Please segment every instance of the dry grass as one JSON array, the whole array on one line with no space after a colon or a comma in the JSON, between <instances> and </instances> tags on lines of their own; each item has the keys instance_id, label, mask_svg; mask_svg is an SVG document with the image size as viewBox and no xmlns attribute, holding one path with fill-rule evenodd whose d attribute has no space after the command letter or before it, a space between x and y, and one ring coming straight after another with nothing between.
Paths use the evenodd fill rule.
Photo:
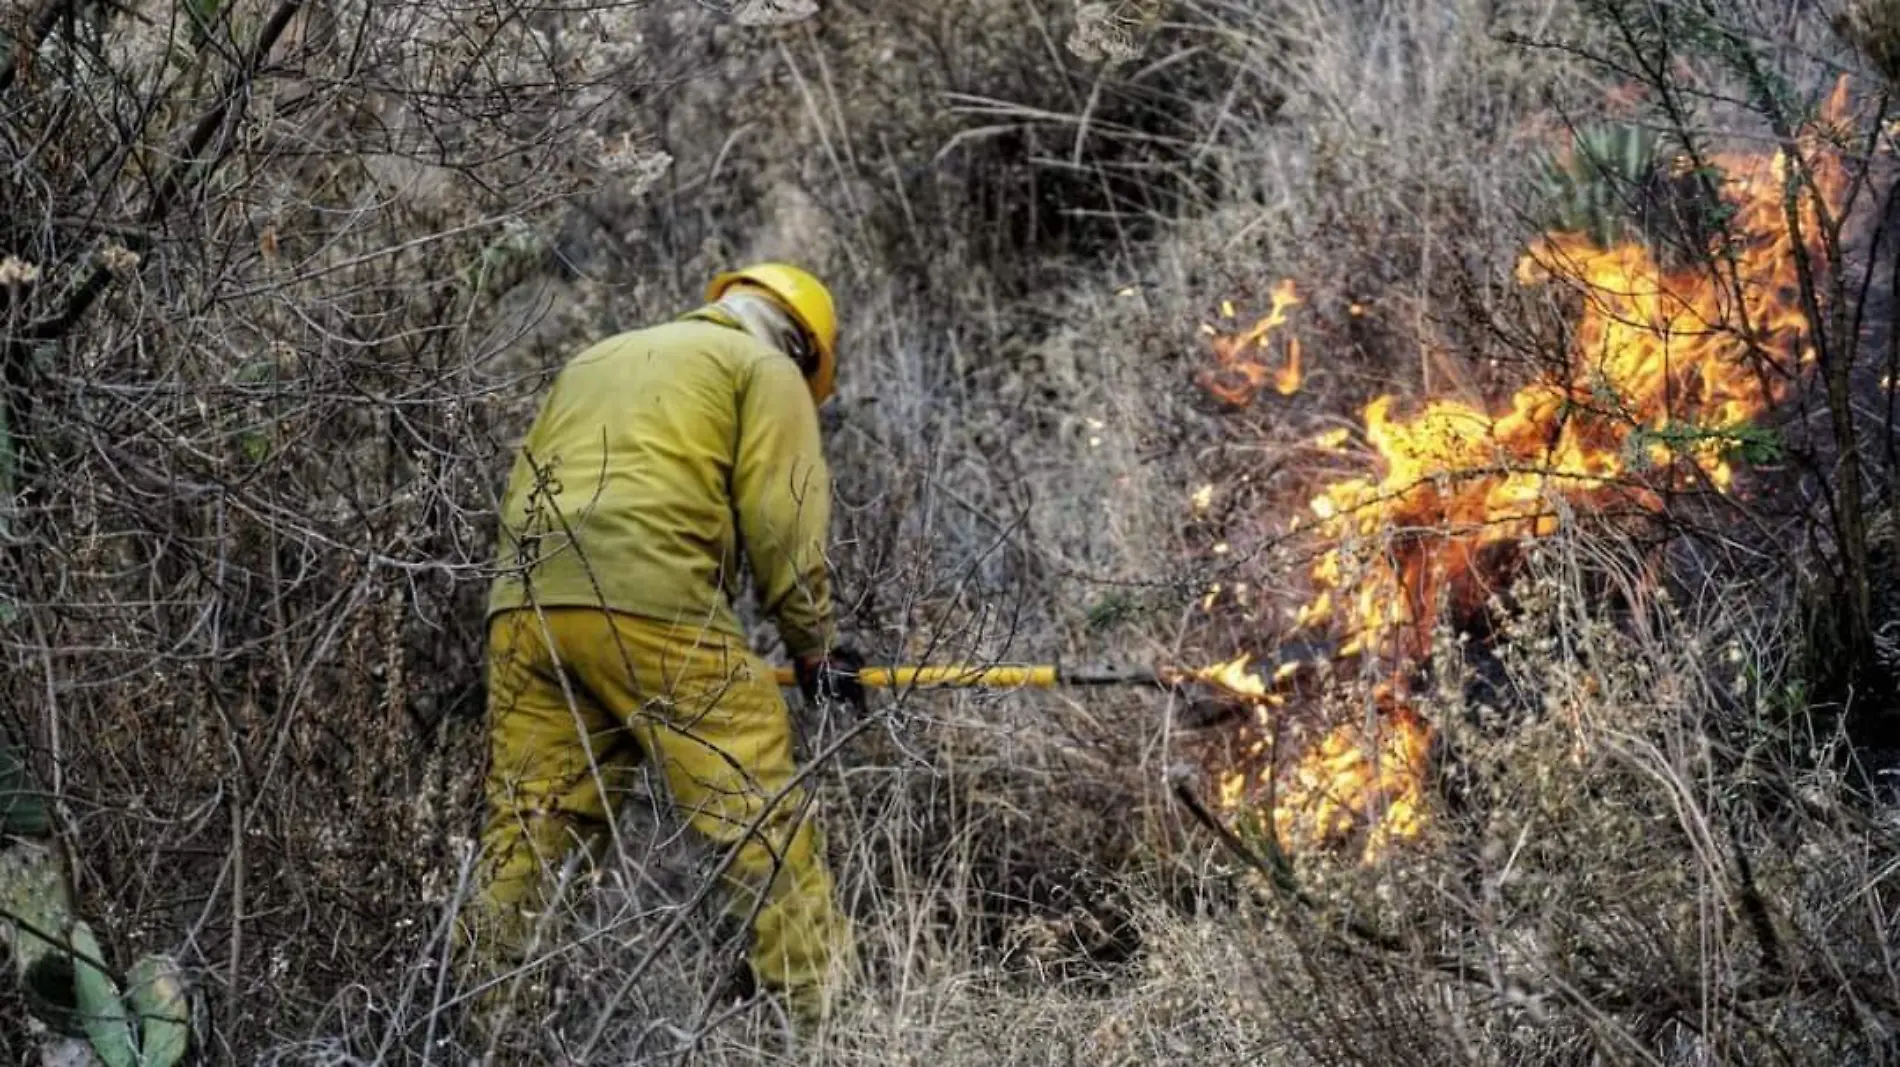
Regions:
<instances>
[{"instance_id":1,"label":"dry grass","mask_svg":"<svg viewBox=\"0 0 1900 1067\"><path fill-rule=\"evenodd\" d=\"M522 255L494 255L490 235L435 259L284 284L219 319L298 346L292 385L229 383L239 362L193 330L205 366L166 372L179 410L209 380L219 442L270 412L291 456L238 511L195 502L155 518L99 464L48 515L106 516L155 545L182 523L199 542L230 546L184 567L119 546L59 560L61 579L107 606L60 608L50 591L27 596L53 631L8 630L15 701L37 709L43 681L64 695L27 724L78 723L57 748L86 898L124 947L180 947L204 995L198 1034L209 1058L304 1064L455 1062L473 1050L463 990L444 968L443 919L464 886L480 746L477 611L493 481L544 375L581 339L678 311L711 269L740 257L793 254L837 280L848 323L842 397L826 419L839 486L838 571L847 628L873 658L1197 661L1260 645L1278 632L1247 609L1197 607L1211 583L1251 582L1270 601L1296 601L1298 562L1265 547L1323 470L1294 447L1387 388L1472 395L1535 371L1558 315L1508 285L1509 266L1533 227L1521 185L1530 156L1575 122L1624 109L1621 83L1570 52L1506 38L1600 44L1605 30L1567 3L1182 2L1125 30L1141 54L1112 64L1067 54L1067 5L830 3L820 18L774 30L731 28L691 4L613 15L646 50L588 121L670 155L670 170L637 188L522 186L559 207L523 214ZM733 1010L711 1001L740 948L702 890L707 862L657 799L627 812L620 855L578 883L534 981L556 992L550 1019L513 1036L522 1063L588 1047L591 1062L1045 1064L1885 1062L1900 1000L1888 963L1893 830L1846 787L1842 739L1810 728L1791 622L1795 577L1699 546L1693 568L1611 537L1571 535L1538 556L1518 592L1507 651L1486 658L1441 641L1429 713L1448 740L1443 813L1425 841L1380 869L1301 860L1302 904L1200 831L1168 791L1190 741L1163 695L915 695L885 706L818 776L839 876L865 945L869 978L835 1023L793 1042L769 1002ZM1191 385L1224 298L1247 320L1283 277L1299 279L1312 374L1299 396L1217 413ZM400 281L466 268L470 256L502 266L489 296L418 327ZM204 295L128 314L94 349L103 379L143 380L131 328ZM376 209L374 242L459 222L399 198ZM1206 480L1223 486L1213 514L1189 519L1188 490ZM192 644L210 631L247 635L242 659ZM807 747L825 751L854 724L812 721ZM365 479L401 506L352 512ZM300 221L316 245L326 208L314 200ZM1367 921L1390 940L1374 947L1347 921Z\"/></svg>"},{"instance_id":2,"label":"dry grass","mask_svg":"<svg viewBox=\"0 0 1900 1067\"><path fill-rule=\"evenodd\" d=\"M1009 821L1009 797L1077 798L1104 770L1069 762L1065 780L1040 782L1019 758L973 769L962 759L900 765L855 755L831 809L841 868L871 961L870 978L836 1021L793 1042L769 1002L731 1009L705 999L738 950L704 911L669 944L659 939L697 888L689 847L637 810L626 828L633 847L579 902L550 972L564 1006L532 1031L534 1056L575 1050L606 1020L597 1056L614 1062L819 1063L1437 1063L1874 1062L1894 978L1883 965L1891 831L1840 800L1841 784L1785 747L1798 702L1787 670L1794 637L1775 586L1722 585L1672 594L1652 585L1649 551L1625 542L1569 539L1540 551L1518 588L1509 648L1490 688L1474 689L1457 641L1441 644L1438 694L1426 706L1455 749L1455 793L1427 838L1378 869L1308 859L1296 875L1310 901L1296 906L1232 856L1150 855L1122 870L1105 902L1101 882L1034 914L995 915L997 848L1032 846L1046 871L1064 860L1051 825L1081 813L1052 805ZM424 973L402 1000L361 1002L323 1029L342 1036L277 1052L276 1062L372 1062L389 1041L410 1046L444 992ZM1397 941L1382 949L1345 930L1353 916ZM629 963L652 955L658 965L628 989ZM1862 1023L1840 1013L1851 1003L1877 1014ZM1171 892L1171 882L1198 888L1197 904Z\"/></svg>"}]
</instances>

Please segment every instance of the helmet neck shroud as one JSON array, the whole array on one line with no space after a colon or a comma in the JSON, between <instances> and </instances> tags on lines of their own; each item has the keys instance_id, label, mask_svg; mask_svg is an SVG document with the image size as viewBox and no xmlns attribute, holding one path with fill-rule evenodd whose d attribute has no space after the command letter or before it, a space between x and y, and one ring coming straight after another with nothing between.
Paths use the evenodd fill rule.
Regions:
<instances>
[{"instance_id":1,"label":"helmet neck shroud","mask_svg":"<svg viewBox=\"0 0 1900 1067\"><path fill-rule=\"evenodd\" d=\"M742 329L791 358L808 379L818 369L819 353L804 329L776 300L762 291L744 285L729 290L717 300L713 306L729 315Z\"/></svg>"}]
</instances>

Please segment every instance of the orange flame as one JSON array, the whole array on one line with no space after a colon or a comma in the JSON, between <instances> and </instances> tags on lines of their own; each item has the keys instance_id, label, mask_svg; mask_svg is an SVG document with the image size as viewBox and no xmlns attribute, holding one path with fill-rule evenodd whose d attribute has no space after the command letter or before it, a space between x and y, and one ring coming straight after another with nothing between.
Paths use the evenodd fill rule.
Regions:
<instances>
[{"instance_id":1,"label":"orange flame","mask_svg":"<svg viewBox=\"0 0 1900 1067\"><path fill-rule=\"evenodd\" d=\"M1299 757L1291 774L1282 780L1273 813L1278 839L1307 849L1338 845L1364 829L1361 859L1376 860L1392 842L1417 838L1427 824L1426 773L1431 735L1430 728L1409 708L1399 707L1391 713L1336 726Z\"/></svg>"},{"instance_id":2,"label":"orange flame","mask_svg":"<svg viewBox=\"0 0 1900 1067\"><path fill-rule=\"evenodd\" d=\"M1311 501L1310 533L1324 548L1310 567L1312 597L1296 612L1295 628L1330 631L1344 656L1383 649L1404 663L1422 657L1442 603L1482 608L1486 570L1508 570L1512 544L1553 534L1571 511L1660 510L1665 492L1697 489L1726 493L1735 481L1731 455L1750 424L1781 401L1814 360L1800 288L1802 260L1826 269L1820 249L1796 236L1818 234L1821 210L1837 213L1848 181L1841 157L1804 134L1809 192L1790 202L1787 159L1732 154L1715 158L1720 196L1734 210L1716 267L1667 268L1641 243L1598 249L1583 235L1555 232L1534 243L1517 268L1520 284L1565 284L1581 299L1565 374L1524 386L1497 408L1446 398L1428 399L1402 414L1394 396L1378 396L1364 408L1364 434L1378 473L1328 483ZM1363 831L1363 858L1374 859L1392 842L1417 837L1427 825L1425 782L1431 727L1389 692L1376 715L1325 731L1282 766L1268 741L1254 745L1266 768L1233 770L1221 780L1220 799L1230 812L1271 800L1272 827L1294 849L1335 846ZM1230 391L1202 382L1224 400L1250 401L1266 378L1239 354L1283 323L1292 291L1289 300L1229 346L1215 345L1223 371L1238 371L1244 388ZM1844 80L1823 109L1824 122L1837 122L1847 109ZM1209 670L1237 692L1245 659ZM1309 446L1336 450L1347 437L1336 430ZM1271 728L1270 707L1256 700L1264 726Z\"/></svg>"},{"instance_id":3,"label":"orange flame","mask_svg":"<svg viewBox=\"0 0 1900 1067\"><path fill-rule=\"evenodd\" d=\"M1284 357L1277 368L1269 365L1273 333L1288 322L1290 309L1301 303L1291 279L1279 282L1272 293L1270 311L1242 334L1215 337L1213 344L1218 368L1201 374L1199 384L1214 396L1235 407L1244 407L1269 384L1282 396L1294 395L1304 382L1298 338L1288 338L1284 348ZM1222 308L1231 314L1231 304Z\"/></svg>"},{"instance_id":4,"label":"orange flame","mask_svg":"<svg viewBox=\"0 0 1900 1067\"><path fill-rule=\"evenodd\" d=\"M1570 510L1603 511L1619 503L1657 511L1663 490L1729 490L1735 476L1730 456L1749 423L1774 407L1814 359L1800 296L1798 262L1820 262L1819 249L1799 246L1784 214L1785 158L1718 156L1721 195L1736 211L1723 269L1665 268L1639 243L1598 250L1582 235L1558 233L1538 241L1518 265L1521 283L1566 283L1582 297L1566 379L1527 384L1496 412L1455 400L1431 399L1407 416L1394 416L1395 398L1381 395L1365 408L1365 437L1377 454L1381 476L1333 482L1311 501L1317 536L1330 546L1311 567L1316 593L1296 617L1300 627L1329 626L1344 637L1347 654L1396 638L1401 656L1419 656L1441 598L1471 576L1471 563L1485 545L1549 536ZM1815 152L1810 162L1817 195L1834 211L1846 186L1845 168L1833 153ZM1802 199L1801 232L1818 233L1816 200ZM1828 105L1832 116L1845 110L1844 84Z\"/></svg>"},{"instance_id":5,"label":"orange flame","mask_svg":"<svg viewBox=\"0 0 1900 1067\"><path fill-rule=\"evenodd\" d=\"M1249 754L1259 759L1253 766L1229 769L1219 782L1219 800L1224 810L1259 812L1270 798L1271 829L1282 846L1303 852L1357 845L1362 862L1374 862L1395 842L1417 838L1428 824L1427 771L1432 731L1414 711L1401 705L1334 727L1313 738L1310 733L1290 728L1284 738L1272 728L1271 717L1283 702L1258 705L1264 739L1256 742ZM1275 758L1278 748L1292 757L1286 768Z\"/></svg>"},{"instance_id":6,"label":"orange flame","mask_svg":"<svg viewBox=\"0 0 1900 1067\"><path fill-rule=\"evenodd\" d=\"M1244 654L1235 659L1204 668L1194 669L1188 673L1197 680L1224 690L1242 700L1267 699L1270 695L1263 679L1257 674L1248 670L1251 657Z\"/></svg>"}]
</instances>

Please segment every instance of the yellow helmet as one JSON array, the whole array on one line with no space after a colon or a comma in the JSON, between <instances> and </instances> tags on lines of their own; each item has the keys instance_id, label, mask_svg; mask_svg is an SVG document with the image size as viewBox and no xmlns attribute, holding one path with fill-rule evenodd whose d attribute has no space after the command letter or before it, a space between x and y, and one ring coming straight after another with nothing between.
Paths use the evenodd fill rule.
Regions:
<instances>
[{"instance_id":1,"label":"yellow helmet","mask_svg":"<svg viewBox=\"0 0 1900 1067\"><path fill-rule=\"evenodd\" d=\"M707 286L706 300L716 301L735 285L748 284L766 291L797 321L817 351L817 366L809 370L806 377L815 403L821 403L831 395L835 386L837 322L832 297L824 285L812 274L798 267L782 263L760 263L717 275Z\"/></svg>"}]
</instances>

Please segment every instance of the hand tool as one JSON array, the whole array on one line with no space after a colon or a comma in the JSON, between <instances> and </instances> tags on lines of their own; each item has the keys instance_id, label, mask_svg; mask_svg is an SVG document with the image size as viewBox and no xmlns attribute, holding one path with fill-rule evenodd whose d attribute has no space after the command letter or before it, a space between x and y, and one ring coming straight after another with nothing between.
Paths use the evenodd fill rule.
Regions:
<instances>
[{"instance_id":1,"label":"hand tool","mask_svg":"<svg viewBox=\"0 0 1900 1067\"><path fill-rule=\"evenodd\" d=\"M1066 687L1139 687L1174 689L1202 686L1244 697L1249 694L1205 670L1138 665L1070 666L1048 662L1044 664L920 664L870 665L858 670L857 679L864 688L1043 689ZM1280 646L1274 654L1249 662L1244 673L1259 677L1264 693L1283 689L1294 677L1307 675L1332 657L1333 647L1327 642L1295 642ZM793 667L777 667L776 680L784 688L797 684Z\"/></svg>"}]
</instances>

